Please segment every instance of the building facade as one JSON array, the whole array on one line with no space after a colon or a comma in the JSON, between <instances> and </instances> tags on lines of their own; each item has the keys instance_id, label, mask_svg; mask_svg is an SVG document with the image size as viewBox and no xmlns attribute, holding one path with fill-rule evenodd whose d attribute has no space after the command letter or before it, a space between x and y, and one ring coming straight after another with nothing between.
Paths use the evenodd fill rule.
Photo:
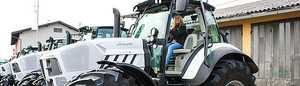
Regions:
<instances>
[{"instance_id":1,"label":"building facade","mask_svg":"<svg viewBox=\"0 0 300 86\"><path fill-rule=\"evenodd\" d=\"M66 31L70 32L72 34L76 34L78 33L78 29L61 21L54 21L56 22L51 22L46 24L40 25L38 31L37 30L33 30L30 28L28 28L12 32L11 35L11 45L15 45L16 46L14 50L14 52L17 52L24 48L26 48L29 46L36 46L37 44L37 42L41 42L43 45L49 37L58 38L66 38Z\"/></svg>"},{"instance_id":2,"label":"building facade","mask_svg":"<svg viewBox=\"0 0 300 86\"><path fill-rule=\"evenodd\" d=\"M222 31L229 33L229 42L241 48L243 52L251 56L259 67L259 72L256 74L257 78L257 82L256 82L258 86L300 86L300 46L297 44L300 44L300 0L262 0L254 2L222 9L217 9L215 15L220 26Z\"/></svg>"}]
</instances>

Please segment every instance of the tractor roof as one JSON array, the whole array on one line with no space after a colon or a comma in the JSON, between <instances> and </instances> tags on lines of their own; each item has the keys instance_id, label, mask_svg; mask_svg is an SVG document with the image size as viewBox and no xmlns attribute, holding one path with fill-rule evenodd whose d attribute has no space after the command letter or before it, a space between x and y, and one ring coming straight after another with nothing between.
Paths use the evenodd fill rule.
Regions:
<instances>
[{"instance_id":1,"label":"tractor roof","mask_svg":"<svg viewBox=\"0 0 300 86\"><path fill-rule=\"evenodd\" d=\"M161 3L155 3L155 1L153 0L148 0L146 1L145 1L134 6L133 10L134 10L140 13L144 12L146 10L159 7L164 6L168 8L168 10L171 4L172 0L162 0ZM205 2L203 2L205 6L204 7L209 10L212 11L216 10L214 9L216 8L211 5ZM189 4L193 4L194 6L201 7L201 5L200 1L190 0L189 3ZM159 10L163 10L163 8L159 8Z\"/></svg>"}]
</instances>

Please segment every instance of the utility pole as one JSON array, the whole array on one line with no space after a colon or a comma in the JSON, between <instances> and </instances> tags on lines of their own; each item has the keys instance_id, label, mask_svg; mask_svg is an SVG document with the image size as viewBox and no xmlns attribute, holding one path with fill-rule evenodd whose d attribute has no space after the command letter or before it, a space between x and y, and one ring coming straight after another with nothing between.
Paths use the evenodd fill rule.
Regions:
<instances>
[{"instance_id":1,"label":"utility pole","mask_svg":"<svg viewBox=\"0 0 300 86\"><path fill-rule=\"evenodd\" d=\"M39 0L35 0L34 10L36 15L35 16L36 18L34 28L33 26L32 30L36 30L36 42L38 42L38 36L39 22Z\"/></svg>"}]
</instances>

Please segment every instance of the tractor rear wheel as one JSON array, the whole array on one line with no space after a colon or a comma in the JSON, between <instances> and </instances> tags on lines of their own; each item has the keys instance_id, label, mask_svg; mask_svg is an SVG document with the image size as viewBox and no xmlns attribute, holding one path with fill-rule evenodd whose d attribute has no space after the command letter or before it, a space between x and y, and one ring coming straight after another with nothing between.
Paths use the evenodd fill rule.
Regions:
<instances>
[{"instance_id":1,"label":"tractor rear wheel","mask_svg":"<svg viewBox=\"0 0 300 86\"><path fill-rule=\"evenodd\" d=\"M245 63L237 60L223 59L225 60L220 60L216 65L208 79L203 85L206 86L255 86L255 78L252 73L251 75L250 69Z\"/></svg>"}]
</instances>

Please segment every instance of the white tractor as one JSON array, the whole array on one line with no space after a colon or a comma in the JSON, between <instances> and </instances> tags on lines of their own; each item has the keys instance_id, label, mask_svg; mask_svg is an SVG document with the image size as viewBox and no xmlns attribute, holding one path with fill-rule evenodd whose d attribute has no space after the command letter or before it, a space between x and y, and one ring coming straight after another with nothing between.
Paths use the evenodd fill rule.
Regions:
<instances>
[{"instance_id":1,"label":"white tractor","mask_svg":"<svg viewBox=\"0 0 300 86\"><path fill-rule=\"evenodd\" d=\"M34 80L31 78L35 78L35 79L38 77L32 77L28 78L29 74L30 76L32 72L36 72L36 73L41 70L39 63L39 62L38 58L39 59L41 55L42 54L46 52L34 52L36 53L31 53L20 57L12 60L10 63L10 64L12 68L12 74L14 77L14 81L15 79L16 84L21 83L25 83L25 81L29 81L26 79L30 79L33 81L31 82L26 82L26 84L32 83Z\"/></svg>"},{"instance_id":2,"label":"white tractor","mask_svg":"<svg viewBox=\"0 0 300 86\"><path fill-rule=\"evenodd\" d=\"M17 57L12 59L12 60L5 64L1 65L1 75L5 77L2 77L1 80L1 86L38 86L45 85L45 81L41 71L41 67L40 64L39 59L41 56L41 55L46 53L49 51L71 43L76 42L76 39L72 39L71 36L72 35L68 32L66 32L66 38L53 38L51 37L47 40L45 45L43 47L42 45L39 41L37 47L28 46L30 47L25 48L20 52L18 53Z\"/></svg>"},{"instance_id":3,"label":"white tractor","mask_svg":"<svg viewBox=\"0 0 300 86\"><path fill-rule=\"evenodd\" d=\"M255 86L255 76L252 75L258 71L257 66L250 57L245 54L239 49L232 45L228 44L225 36L219 30L217 24L213 15L214 7L200 0L149 0L135 6L137 14L137 21L130 30L131 38L105 38L75 43L50 52L42 56L41 60L42 64L42 69L44 72L48 86L61 86L65 85L70 86L164 86L168 85L172 86L176 85L199 86ZM176 21L173 17L178 15L182 16L184 31L188 34L183 41L183 47L172 51L173 57L169 61L171 62L166 61L166 58L168 50L170 31L173 24L171 23ZM115 24L114 28L116 28L115 35L121 34L117 29L120 28L120 15L117 9L114 9L115 19Z\"/></svg>"},{"instance_id":4,"label":"white tractor","mask_svg":"<svg viewBox=\"0 0 300 86\"><path fill-rule=\"evenodd\" d=\"M1 65L0 64L1 70L0 68L1 73L0 86L5 86L14 85L14 81L13 83L14 79L13 75L12 77L12 73L11 69L12 71L10 64L10 62L6 62L8 63L5 63Z\"/></svg>"},{"instance_id":5,"label":"white tractor","mask_svg":"<svg viewBox=\"0 0 300 86\"><path fill-rule=\"evenodd\" d=\"M88 27L80 28L80 30L84 30L81 32L85 32L82 41L80 41L69 46L65 46L55 50L51 51L48 53L42 56L40 62L41 60L42 65L41 65L44 71L44 75L46 76L47 84L49 86L55 85L56 86L61 86L65 84L68 80L72 80L74 76L84 72L87 72L88 70L97 68L97 64L96 62L101 59L95 58L93 57L96 56L102 57L103 53L99 53L99 49L97 49L95 45L93 41L96 41L100 39L106 40L105 39L113 37L118 37L114 34L116 31L120 33L118 36L120 37L128 37L127 33L127 29L122 28L117 30L114 29L113 26L99 26L97 27ZM94 46L93 47L89 47L85 45L82 45L82 43L86 43L90 46ZM90 53L94 55L82 54L83 52L86 53ZM69 52L70 50L72 50L70 54ZM107 43L110 44L114 44L112 43ZM128 40L124 40L122 41L126 41ZM64 51L68 51L68 52L64 52ZM100 46L102 45L97 45ZM72 58L75 57L77 58ZM59 64L62 63L64 64Z\"/></svg>"},{"instance_id":6,"label":"white tractor","mask_svg":"<svg viewBox=\"0 0 300 86\"><path fill-rule=\"evenodd\" d=\"M12 75L14 76L15 84L18 86L38 86L45 85L45 82L43 74L42 76L41 66L39 60L42 55L47 53L52 50L54 50L63 46L66 45L73 43L77 41L77 39L72 38L71 34L67 31L66 32L66 37L64 38L55 38L49 37L49 38L44 45L44 46L39 42L37 47L27 49L27 53L19 55L16 59L14 59L11 61L10 62L12 69ZM30 52L31 51L33 52Z\"/></svg>"}]
</instances>

